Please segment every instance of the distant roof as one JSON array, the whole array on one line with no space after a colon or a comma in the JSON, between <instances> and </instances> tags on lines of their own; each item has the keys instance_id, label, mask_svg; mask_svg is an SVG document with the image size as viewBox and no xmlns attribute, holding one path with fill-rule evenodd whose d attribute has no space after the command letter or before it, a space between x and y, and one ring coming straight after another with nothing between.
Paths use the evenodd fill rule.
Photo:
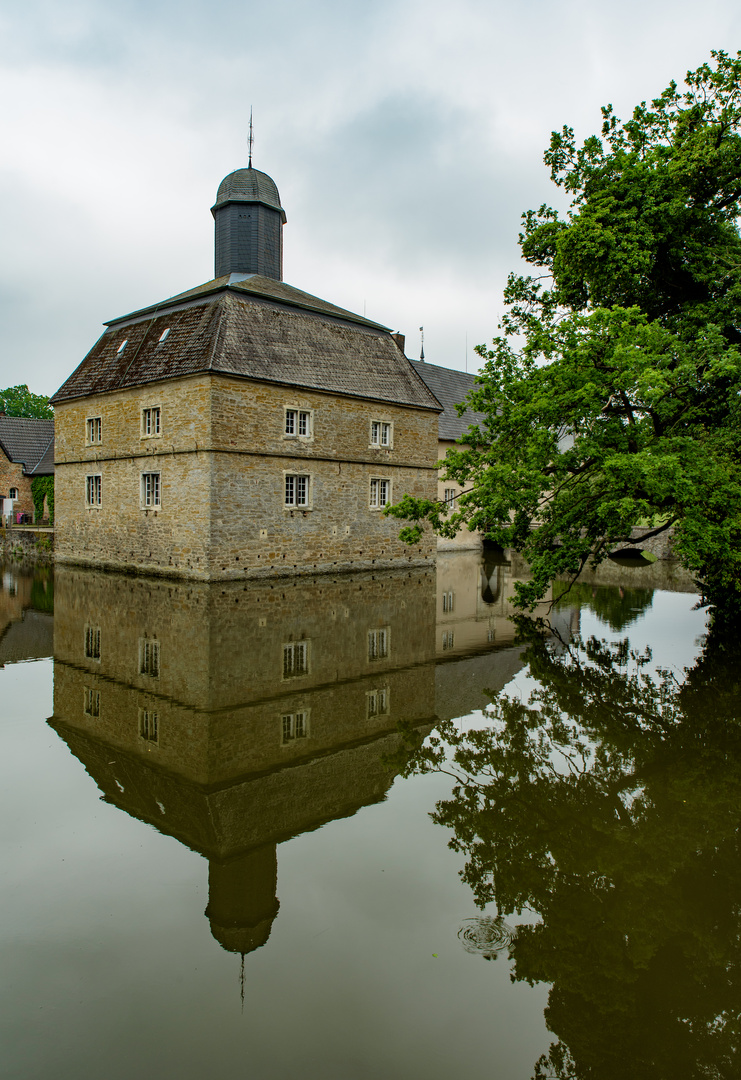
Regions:
<instances>
[{"instance_id":1,"label":"distant roof","mask_svg":"<svg viewBox=\"0 0 741 1080\"><path fill-rule=\"evenodd\" d=\"M24 473L31 475L49 475L54 473L54 419L36 419L5 416L0 415L0 446L11 462L24 464Z\"/></svg>"},{"instance_id":2,"label":"distant roof","mask_svg":"<svg viewBox=\"0 0 741 1080\"><path fill-rule=\"evenodd\" d=\"M23 613L20 621L13 621L3 629L0 629L0 668L6 664L49 657L53 656L53 615L26 609Z\"/></svg>"},{"instance_id":3,"label":"distant roof","mask_svg":"<svg viewBox=\"0 0 741 1080\"><path fill-rule=\"evenodd\" d=\"M34 476L53 475L55 471L54 462L55 448L54 437L53 435L43 455L37 464L31 469L26 468L30 474Z\"/></svg>"},{"instance_id":4,"label":"distant roof","mask_svg":"<svg viewBox=\"0 0 741 1080\"><path fill-rule=\"evenodd\" d=\"M476 376L459 371L441 367L422 361L410 360L410 363L444 408L439 418L439 439L455 441L462 437L469 427L484 420L483 414L467 409L463 416L459 416L455 406L464 401L476 384Z\"/></svg>"},{"instance_id":5,"label":"distant roof","mask_svg":"<svg viewBox=\"0 0 741 1080\"><path fill-rule=\"evenodd\" d=\"M440 411L440 405L398 347L386 328L274 280L254 275L218 279L148 309L114 320L81 364L52 398L53 403L168 379L210 372Z\"/></svg>"},{"instance_id":6,"label":"distant roof","mask_svg":"<svg viewBox=\"0 0 741 1080\"><path fill-rule=\"evenodd\" d=\"M280 211L284 222L287 218L281 205L279 193L276 185L272 178L265 173L250 167L236 170L225 177L219 186L215 204L213 210L229 202L256 202Z\"/></svg>"}]
</instances>

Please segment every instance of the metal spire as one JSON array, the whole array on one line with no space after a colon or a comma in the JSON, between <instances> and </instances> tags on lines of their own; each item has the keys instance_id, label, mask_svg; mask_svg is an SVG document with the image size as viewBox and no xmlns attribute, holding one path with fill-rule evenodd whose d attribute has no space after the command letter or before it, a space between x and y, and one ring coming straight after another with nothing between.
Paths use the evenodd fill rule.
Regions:
<instances>
[{"instance_id":1,"label":"metal spire","mask_svg":"<svg viewBox=\"0 0 741 1080\"><path fill-rule=\"evenodd\" d=\"M253 111L251 106L250 114L248 143L249 149L249 155L248 168L252 168L252 157L254 141L253 126Z\"/></svg>"},{"instance_id":2,"label":"metal spire","mask_svg":"<svg viewBox=\"0 0 741 1080\"><path fill-rule=\"evenodd\" d=\"M420 361L425 361L424 348L424 327L421 325L419 329L421 333L421 348Z\"/></svg>"}]
</instances>

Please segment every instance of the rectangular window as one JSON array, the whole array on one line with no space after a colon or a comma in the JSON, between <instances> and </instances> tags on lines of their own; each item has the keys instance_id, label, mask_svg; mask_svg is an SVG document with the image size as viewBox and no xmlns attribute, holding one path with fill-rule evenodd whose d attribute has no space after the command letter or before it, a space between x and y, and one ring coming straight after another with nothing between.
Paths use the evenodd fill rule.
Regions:
<instances>
[{"instance_id":1,"label":"rectangular window","mask_svg":"<svg viewBox=\"0 0 741 1080\"><path fill-rule=\"evenodd\" d=\"M158 712L147 709L139 709L139 735L143 740L154 743L158 743Z\"/></svg>"},{"instance_id":2,"label":"rectangular window","mask_svg":"<svg viewBox=\"0 0 741 1080\"><path fill-rule=\"evenodd\" d=\"M443 613L449 613L453 611L454 592L450 590L443 593Z\"/></svg>"},{"instance_id":3,"label":"rectangular window","mask_svg":"<svg viewBox=\"0 0 741 1080\"><path fill-rule=\"evenodd\" d=\"M145 638L140 640L139 647L139 670L140 674L149 676L155 678L159 677L160 671L160 643L155 639L151 639Z\"/></svg>"},{"instance_id":4,"label":"rectangular window","mask_svg":"<svg viewBox=\"0 0 741 1080\"><path fill-rule=\"evenodd\" d=\"M310 438L312 434L312 414L310 410L285 409L285 420L284 433L288 436L297 436L301 438Z\"/></svg>"},{"instance_id":5,"label":"rectangular window","mask_svg":"<svg viewBox=\"0 0 741 1080\"><path fill-rule=\"evenodd\" d=\"M141 478L142 482L142 489L141 494L142 506L146 508L158 508L161 506L160 495L161 492L160 473L144 473Z\"/></svg>"},{"instance_id":6,"label":"rectangular window","mask_svg":"<svg viewBox=\"0 0 741 1080\"><path fill-rule=\"evenodd\" d=\"M100 692L85 686L84 691L84 714L88 716L96 718L100 716Z\"/></svg>"},{"instance_id":7,"label":"rectangular window","mask_svg":"<svg viewBox=\"0 0 741 1080\"><path fill-rule=\"evenodd\" d=\"M370 719L376 716L384 715L388 715L389 711L389 687L383 687L385 688L372 690L367 693L367 718Z\"/></svg>"},{"instance_id":8,"label":"rectangular window","mask_svg":"<svg viewBox=\"0 0 741 1080\"><path fill-rule=\"evenodd\" d=\"M451 510L455 509L456 501L456 488L446 488L444 496L445 501L448 505Z\"/></svg>"},{"instance_id":9,"label":"rectangular window","mask_svg":"<svg viewBox=\"0 0 741 1080\"><path fill-rule=\"evenodd\" d=\"M101 443L102 439L102 417L93 417L86 420L86 440L88 444L92 444Z\"/></svg>"},{"instance_id":10,"label":"rectangular window","mask_svg":"<svg viewBox=\"0 0 741 1080\"><path fill-rule=\"evenodd\" d=\"M93 626L88 625L85 629L85 657L93 660L100 661L101 655L101 627Z\"/></svg>"},{"instance_id":11,"label":"rectangular window","mask_svg":"<svg viewBox=\"0 0 741 1080\"><path fill-rule=\"evenodd\" d=\"M161 434L161 407L149 407L142 410L142 424L141 431L143 437L153 436L157 436Z\"/></svg>"},{"instance_id":12,"label":"rectangular window","mask_svg":"<svg viewBox=\"0 0 741 1080\"><path fill-rule=\"evenodd\" d=\"M392 444L392 424L388 422L373 420L371 423L371 429L370 440L371 446L376 446L390 448Z\"/></svg>"},{"instance_id":13,"label":"rectangular window","mask_svg":"<svg viewBox=\"0 0 741 1080\"><path fill-rule=\"evenodd\" d=\"M373 661L388 658L388 639L389 635L388 628L381 628L368 631L368 660Z\"/></svg>"},{"instance_id":14,"label":"rectangular window","mask_svg":"<svg viewBox=\"0 0 741 1080\"><path fill-rule=\"evenodd\" d=\"M304 641L288 643L283 646L283 679L293 678L309 674L309 641Z\"/></svg>"},{"instance_id":15,"label":"rectangular window","mask_svg":"<svg viewBox=\"0 0 741 1080\"><path fill-rule=\"evenodd\" d=\"M453 649L454 645L454 631L448 631L442 633L442 646L443 650Z\"/></svg>"},{"instance_id":16,"label":"rectangular window","mask_svg":"<svg viewBox=\"0 0 741 1080\"><path fill-rule=\"evenodd\" d=\"M291 714L282 714L282 744L286 745L298 739L304 739L308 737L308 713L304 711Z\"/></svg>"},{"instance_id":17,"label":"rectangular window","mask_svg":"<svg viewBox=\"0 0 741 1080\"><path fill-rule=\"evenodd\" d=\"M88 475L86 478L86 504L89 506L98 506L102 505L102 477L100 473L95 475Z\"/></svg>"},{"instance_id":18,"label":"rectangular window","mask_svg":"<svg viewBox=\"0 0 741 1080\"><path fill-rule=\"evenodd\" d=\"M391 483L390 479L382 478L371 478L370 483L369 505L371 509L381 509L390 503L391 499Z\"/></svg>"},{"instance_id":19,"label":"rectangular window","mask_svg":"<svg viewBox=\"0 0 741 1080\"><path fill-rule=\"evenodd\" d=\"M309 507L310 476L304 474L285 474L285 506L290 507Z\"/></svg>"}]
</instances>

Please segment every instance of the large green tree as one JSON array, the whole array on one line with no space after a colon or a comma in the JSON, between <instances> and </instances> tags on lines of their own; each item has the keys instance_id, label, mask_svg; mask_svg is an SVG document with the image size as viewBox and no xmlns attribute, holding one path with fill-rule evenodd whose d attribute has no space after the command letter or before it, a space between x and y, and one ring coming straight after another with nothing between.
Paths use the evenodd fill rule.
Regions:
<instances>
[{"instance_id":1,"label":"large green tree","mask_svg":"<svg viewBox=\"0 0 741 1080\"><path fill-rule=\"evenodd\" d=\"M26 384L6 388L5 390L0 390L0 411L9 416L19 417L53 419L53 409L49 404L49 398L42 395L38 395L31 392Z\"/></svg>"},{"instance_id":2,"label":"large green tree","mask_svg":"<svg viewBox=\"0 0 741 1080\"><path fill-rule=\"evenodd\" d=\"M711 62L690 73L681 92L673 82L650 106L642 102L624 124L605 106L601 134L578 144L571 127L554 134L545 156L553 181L572 200L565 216L545 205L523 215L522 255L537 273L509 278L505 296L507 311L492 347L478 350L485 362L470 404L486 418L464 438L468 446L446 457L446 475L465 490L453 514L443 504L407 497L388 511L408 523L401 536L413 543L426 525L448 536L464 525L481 530L489 539L522 552L532 564L533 578L519 587L519 602L529 606L557 574L575 575L589 562L598 563L638 527L648 536L674 527L674 549L714 603L741 606L741 248L738 225L741 208L741 58L714 51Z\"/></svg>"}]
</instances>

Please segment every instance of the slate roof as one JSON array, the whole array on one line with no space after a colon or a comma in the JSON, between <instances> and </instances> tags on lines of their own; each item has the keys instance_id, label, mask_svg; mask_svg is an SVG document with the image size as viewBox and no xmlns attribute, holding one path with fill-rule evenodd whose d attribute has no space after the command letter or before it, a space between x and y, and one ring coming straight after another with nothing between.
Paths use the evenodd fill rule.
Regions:
<instances>
[{"instance_id":1,"label":"slate roof","mask_svg":"<svg viewBox=\"0 0 741 1080\"><path fill-rule=\"evenodd\" d=\"M280 211L284 223L286 219L285 212L281 206L279 193L276 185L272 178L263 172L250 167L236 170L225 177L219 186L215 204L212 210L216 210L221 206L229 202L256 202Z\"/></svg>"},{"instance_id":2,"label":"slate roof","mask_svg":"<svg viewBox=\"0 0 741 1080\"><path fill-rule=\"evenodd\" d=\"M220 293L227 287L236 294L246 294L277 302L301 309L334 316L350 322L387 331L389 328L348 311L278 280L256 274L232 273L209 281L159 303L108 321L103 325L116 326L167 311L178 305L186 305L193 300Z\"/></svg>"},{"instance_id":3,"label":"slate roof","mask_svg":"<svg viewBox=\"0 0 741 1080\"><path fill-rule=\"evenodd\" d=\"M23 612L21 621L11 622L4 630L0 630L0 667L8 664L49 657L53 656L53 632L54 620L51 614L27 610Z\"/></svg>"},{"instance_id":4,"label":"slate roof","mask_svg":"<svg viewBox=\"0 0 741 1080\"><path fill-rule=\"evenodd\" d=\"M253 275L245 279L221 278L156 306L113 321L82 363L51 399L54 404L72 399L168 379L210 372L439 411L441 406L396 345L387 329L279 282Z\"/></svg>"},{"instance_id":5,"label":"slate roof","mask_svg":"<svg viewBox=\"0 0 741 1080\"><path fill-rule=\"evenodd\" d=\"M54 419L35 419L5 416L0 416L0 445L11 462L24 464L24 472L28 475L50 475L54 473Z\"/></svg>"},{"instance_id":6,"label":"slate roof","mask_svg":"<svg viewBox=\"0 0 741 1080\"><path fill-rule=\"evenodd\" d=\"M476 383L476 376L460 371L441 367L422 361L410 360L409 362L444 408L439 418L439 439L455 441L462 437L470 426L483 421L483 414L467 409L463 416L458 416L455 406L464 401Z\"/></svg>"}]
</instances>

